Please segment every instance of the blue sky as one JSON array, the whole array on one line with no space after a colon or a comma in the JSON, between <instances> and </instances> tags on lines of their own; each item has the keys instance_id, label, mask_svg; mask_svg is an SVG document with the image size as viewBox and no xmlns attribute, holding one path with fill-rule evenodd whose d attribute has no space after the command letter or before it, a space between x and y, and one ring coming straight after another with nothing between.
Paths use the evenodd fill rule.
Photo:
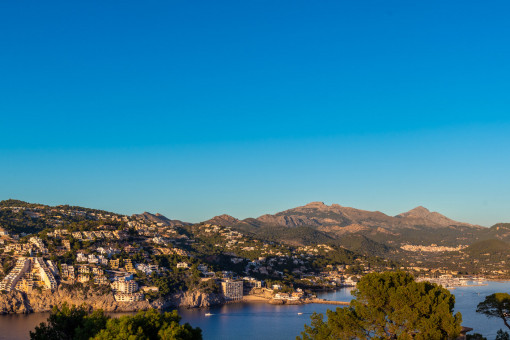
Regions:
<instances>
[{"instance_id":1,"label":"blue sky","mask_svg":"<svg viewBox=\"0 0 510 340\"><path fill-rule=\"evenodd\" d=\"M160 1L109 3L98 1L66 2L13 1L0 3L0 199L15 198L40 203L80 205L131 214L148 210L194 223L224 212L240 218L275 212L316 200L384 212L392 216L421 204L456 219L489 226L497 222L510 221L510 95L509 2L435 1L420 2L398 1L216 1Z\"/></svg>"}]
</instances>

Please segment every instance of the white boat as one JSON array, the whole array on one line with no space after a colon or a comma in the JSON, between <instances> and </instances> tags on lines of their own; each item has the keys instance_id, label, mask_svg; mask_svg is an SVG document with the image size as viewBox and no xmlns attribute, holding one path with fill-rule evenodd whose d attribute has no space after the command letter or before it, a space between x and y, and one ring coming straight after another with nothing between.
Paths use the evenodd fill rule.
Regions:
<instances>
[{"instance_id":1,"label":"white boat","mask_svg":"<svg viewBox=\"0 0 510 340\"><path fill-rule=\"evenodd\" d=\"M300 312L296 314L301 315L304 313Z\"/></svg>"},{"instance_id":2,"label":"white boat","mask_svg":"<svg viewBox=\"0 0 510 340\"><path fill-rule=\"evenodd\" d=\"M205 316L210 316L214 314L211 313L205 313Z\"/></svg>"}]
</instances>

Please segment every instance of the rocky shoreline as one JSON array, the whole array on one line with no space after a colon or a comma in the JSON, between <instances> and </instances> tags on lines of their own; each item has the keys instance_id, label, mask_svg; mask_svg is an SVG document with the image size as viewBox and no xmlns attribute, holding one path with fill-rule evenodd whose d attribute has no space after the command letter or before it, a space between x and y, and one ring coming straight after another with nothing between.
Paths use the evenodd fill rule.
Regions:
<instances>
[{"instance_id":1,"label":"rocky shoreline","mask_svg":"<svg viewBox=\"0 0 510 340\"><path fill-rule=\"evenodd\" d=\"M123 302L115 301L114 297L112 293L105 293L86 292L79 290L75 290L71 291L67 289L59 287L56 291L46 291L28 294L16 291L0 294L0 314L24 314L40 312L48 312L55 306L60 306L65 303L72 305L82 305L88 307L90 310L101 309L107 312L129 312L154 308L162 310L173 308L198 308L215 306L225 304L224 298L218 294L208 294L198 291L192 291L176 293L166 298L161 298L153 301Z\"/></svg>"},{"instance_id":2,"label":"rocky shoreline","mask_svg":"<svg viewBox=\"0 0 510 340\"><path fill-rule=\"evenodd\" d=\"M221 294L210 293L210 294L198 291L179 292L166 297L157 299L153 301L121 302L115 300L112 292L105 293L103 292L88 292L81 290L71 290L62 286L54 291L48 291L36 292L29 294L17 291L13 291L8 293L0 293L0 314L23 314L43 312L49 312L55 306L60 306L66 303L69 305L82 305L87 307L91 310L103 309L106 312L132 312L154 308L160 310L164 310L176 308L205 308L222 305L228 303ZM302 299L294 301L289 300L273 299L271 295L255 294L245 295L242 300L234 302L242 302L246 303L257 302L281 305L295 305L312 303L333 304L339 303L316 298Z\"/></svg>"}]
</instances>

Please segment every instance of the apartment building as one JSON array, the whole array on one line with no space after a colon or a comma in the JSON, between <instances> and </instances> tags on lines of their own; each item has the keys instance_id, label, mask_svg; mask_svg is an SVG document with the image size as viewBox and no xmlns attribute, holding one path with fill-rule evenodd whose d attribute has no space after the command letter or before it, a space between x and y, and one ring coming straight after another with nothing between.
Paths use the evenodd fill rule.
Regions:
<instances>
[{"instance_id":1,"label":"apartment building","mask_svg":"<svg viewBox=\"0 0 510 340\"><path fill-rule=\"evenodd\" d=\"M139 293L126 294L122 293L118 293L114 294L114 297L116 301L122 302L126 302L143 301L144 297L143 293L139 292Z\"/></svg>"},{"instance_id":2,"label":"apartment building","mask_svg":"<svg viewBox=\"0 0 510 340\"><path fill-rule=\"evenodd\" d=\"M113 259L115 260L110 260L109 263L110 268L114 269L118 269L120 265L120 259Z\"/></svg>"},{"instance_id":3,"label":"apartment building","mask_svg":"<svg viewBox=\"0 0 510 340\"><path fill-rule=\"evenodd\" d=\"M0 290L12 291L14 289L26 292L30 292L34 286L53 290L57 288L57 283L52 273L42 258L37 257L35 258L19 258L14 269L4 278L0 284Z\"/></svg>"},{"instance_id":4,"label":"apartment building","mask_svg":"<svg viewBox=\"0 0 510 340\"><path fill-rule=\"evenodd\" d=\"M125 280L121 279L116 281L111 284L112 290L117 293L124 293L128 294L136 292L138 289L138 285L135 281L131 280Z\"/></svg>"},{"instance_id":5,"label":"apartment building","mask_svg":"<svg viewBox=\"0 0 510 340\"><path fill-rule=\"evenodd\" d=\"M124 267L126 271L132 273L136 273L136 271L131 260L132 259L126 259L125 261L124 259L125 266L126 267Z\"/></svg>"},{"instance_id":6,"label":"apartment building","mask_svg":"<svg viewBox=\"0 0 510 340\"><path fill-rule=\"evenodd\" d=\"M36 257L34 263L35 261L35 267L39 272L39 277L44 284L46 289L50 289L53 290L57 288L57 283L53 275L42 258L40 257Z\"/></svg>"},{"instance_id":7,"label":"apartment building","mask_svg":"<svg viewBox=\"0 0 510 340\"><path fill-rule=\"evenodd\" d=\"M233 301L242 299L243 295L243 281L237 281L228 279L226 280L222 280L221 283L221 289L222 293L226 299L227 300L229 300Z\"/></svg>"},{"instance_id":8,"label":"apartment building","mask_svg":"<svg viewBox=\"0 0 510 340\"><path fill-rule=\"evenodd\" d=\"M15 267L11 271L0 283L0 290L10 291L15 289L17 284L23 276L30 268L30 260L27 258L19 258L16 263Z\"/></svg>"}]
</instances>

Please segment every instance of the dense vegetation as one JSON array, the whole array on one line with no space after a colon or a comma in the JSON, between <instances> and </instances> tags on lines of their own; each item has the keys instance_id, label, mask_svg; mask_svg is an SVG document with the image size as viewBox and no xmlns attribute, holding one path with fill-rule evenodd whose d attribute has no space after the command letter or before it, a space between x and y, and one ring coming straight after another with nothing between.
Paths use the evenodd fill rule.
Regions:
<instances>
[{"instance_id":1,"label":"dense vegetation","mask_svg":"<svg viewBox=\"0 0 510 340\"><path fill-rule=\"evenodd\" d=\"M510 244L504 241L497 239L490 239L476 242L471 245L463 251L473 256L490 256L494 258L494 259L505 258L510 254Z\"/></svg>"},{"instance_id":2,"label":"dense vegetation","mask_svg":"<svg viewBox=\"0 0 510 340\"><path fill-rule=\"evenodd\" d=\"M450 339L460 335L462 316L458 313L453 315L455 299L449 291L437 285L426 282L416 282L412 276L403 272L370 273L362 278L353 294L356 298L351 301L349 308L338 308L334 311L328 310L327 315L327 321L323 321L323 315L315 313L311 319L311 326L305 325L305 331L301 333L302 340L351 339L370 339L374 338L389 339Z\"/></svg>"},{"instance_id":3,"label":"dense vegetation","mask_svg":"<svg viewBox=\"0 0 510 340\"><path fill-rule=\"evenodd\" d=\"M142 311L132 316L123 316L119 318L112 318L99 311L88 313L83 307L69 306L65 304L60 308L54 307L46 323L40 323L30 335L31 340L83 340L94 339L98 340L115 339L121 340L128 339L149 340L153 339L176 340L198 340L202 339L200 328L194 328L187 324L180 325L181 318L176 311L163 313L154 310Z\"/></svg>"},{"instance_id":4,"label":"dense vegetation","mask_svg":"<svg viewBox=\"0 0 510 340\"><path fill-rule=\"evenodd\" d=\"M348 245L348 249L354 252L360 253L369 256L385 256L393 250L391 247L375 241L363 235L357 234L349 234L339 237L338 244L344 244Z\"/></svg>"}]
</instances>

